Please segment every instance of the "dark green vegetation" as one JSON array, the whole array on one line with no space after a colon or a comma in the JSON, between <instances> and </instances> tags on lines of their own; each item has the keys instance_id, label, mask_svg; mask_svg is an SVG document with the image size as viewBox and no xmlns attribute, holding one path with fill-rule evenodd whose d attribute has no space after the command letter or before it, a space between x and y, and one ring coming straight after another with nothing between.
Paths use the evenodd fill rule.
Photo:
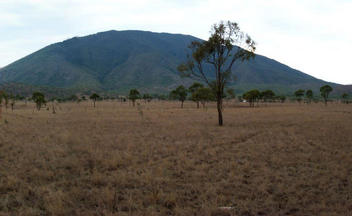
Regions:
<instances>
[{"instance_id":1,"label":"dark green vegetation","mask_svg":"<svg viewBox=\"0 0 352 216\"><path fill-rule=\"evenodd\" d=\"M182 85L179 86L174 90L170 92L170 98L172 99L181 101L181 108L183 108L183 104L187 97L187 95L188 93L186 88Z\"/></svg>"},{"instance_id":2,"label":"dark green vegetation","mask_svg":"<svg viewBox=\"0 0 352 216\"><path fill-rule=\"evenodd\" d=\"M328 85L325 85L320 88L321 95L324 99L325 104L326 106L327 102L329 95L333 90L333 88L332 87Z\"/></svg>"},{"instance_id":3,"label":"dark green vegetation","mask_svg":"<svg viewBox=\"0 0 352 216\"><path fill-rule=\"evenodd\" d=\"M36 103L36 107L38 111L39 111L44 104L46 104L46 102L44 94L40 92L35 92L34 94L33 92L32 100Z\"/></svg>"},{"instance_id":4,"label":"dark green vegetation","mask_svg":"<svg viewBox=\"0 0 352 216\"><path fill-rule=\"evenodd\" d=\"M132 101L133 105L134 107L135 105L135 101L138 99L140 99L140 94L138 90L136 89L131 89L129 93L129 97L128 98Z\"/></svg>"},{"instance_id":5,"label":"dark green vegetation","mask_svg":"<svg viewBox=\"0 0 352 216\"><path fill-rule=\"evenodd\" d=\"M12 94L30 95L36 91L45 92L46 95L51 94L64 95L68 96L78 92L89 95L94 92L116 92L126 94L132 88L136 88L143 92L156 93L166 93L180 85L189 85L192 81L180 78L176 69L178 64L184 61L188 50L187 46L194 40L201 40L191 36L176 34L156 33L140 31L108 31L84 37L78 37L48 46L28 56L0 69L0 82L2 89ZM319 87L327 83L284 65L276 61L257 54L256 59L240 64L234 64L233 69L236 80L228 84L235 87L235 92L239 94L254 88L262 90L271 89L278 93L289 94L299 88L310 88L314 91L319 92ZM342 86L335 84L330 84L334 89L333 94L340 95L345 92L351 93L351 88L347 86Z\"/></svg>"},{"instance_id":6,"label":"dark green vegetation","mask_svg":"<svg viewBox=\"0 0 352 216\"><path fill-rule=\"evenodd\" d=\"M98 94L94 93L90 96L91 101L92 99L93 101L93 105L95 108L96 102L100 97Z\"/></svg>"}]
</instances>

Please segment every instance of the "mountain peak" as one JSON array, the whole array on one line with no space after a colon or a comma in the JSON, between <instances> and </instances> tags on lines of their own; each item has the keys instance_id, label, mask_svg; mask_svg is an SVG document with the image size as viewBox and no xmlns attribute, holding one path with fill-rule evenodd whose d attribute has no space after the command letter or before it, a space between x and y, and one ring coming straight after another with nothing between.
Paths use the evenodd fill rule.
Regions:
<instances>
[{"instance_id":1,"label":"mountain peak","mask_svg":"<svg viewBox=\"0 0 352 216\"><path fill-rule=\"evenodd\" d=\"M186 60L185 58L188 51L188 46L192 41L201 39L188 35L150 32L151 31L127 30L121 31L112 30L81 37L76 37L48 46L5 67L0 70L0 83L9 82L74 89L79 90L84 89L125 92L131 88L138 88L151 93L168 91L178 85L192 82L191 80L181 79L176 69L178 65ZM262 56L258 55L252 61L234 65L233 71L237 78L235 83L239 92L252 87L265 88L270 87L279 91L291 90L298 87L317 88L325 82L291 68L276 61Z\"/></svg>"}]
</instances>

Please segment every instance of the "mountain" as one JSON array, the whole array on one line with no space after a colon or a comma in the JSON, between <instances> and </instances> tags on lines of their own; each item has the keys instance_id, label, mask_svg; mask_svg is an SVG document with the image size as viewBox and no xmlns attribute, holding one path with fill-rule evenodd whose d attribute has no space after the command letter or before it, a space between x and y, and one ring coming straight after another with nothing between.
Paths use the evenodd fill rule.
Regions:
<instances>
[{"instance_id":1,"label":"mountain","mask_svg":"<svg viewBox=\"0 0 352 216\"><path fill-rule=\"evenodd\" d=\"M177 72L177 65L185 61L190 42L201 39L192 36L179 34L157 33L142 31L109 31L83 37L77 37L50 45L11 64L0 69L0 83L21 83L22 85L41 86L68 89L72 91L100 91L126 93L130 88L136 88L142 91L151 93L166 92L180 84L187 85L194 81L187 79L182 79ZM318 87L327 83L261 55L257 55L255 59L248 62L234 65L233 69L236 80L231 83L239 93L254 87L261 89L270 88L280 92L287 93L298 88L312 88L317 91ZM335 87L339 87L339 84L329 83Z\"/></svg>"}]
</instances>

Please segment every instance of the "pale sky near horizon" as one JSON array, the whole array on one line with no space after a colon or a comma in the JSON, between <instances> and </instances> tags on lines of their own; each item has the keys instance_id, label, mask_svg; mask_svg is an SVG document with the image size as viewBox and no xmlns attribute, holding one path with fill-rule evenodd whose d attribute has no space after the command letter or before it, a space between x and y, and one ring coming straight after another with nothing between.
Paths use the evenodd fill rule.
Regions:
<instances>
[{"instance_id":1,"label":"pale sky near horizon","mask_svg":"<svg viewBox=\"0 0 352 216\"><path fill-rule=\"evenodd\" d=\"M352 71L349 66L350 62L350 51L352 47L352 30L350 23L352 19L352 0L190 0L64 0L0 0L0 67L3 67L50 44L77 36L83 36L109 30L145 30L149 31L188 34L204 39L208 38L211 25L222 20L229 20L238 22L242 30L249 34L257 43L257 53L276 60L298 70L324 80L344 84L352 84Z\"/></svg>"}]
</instances>

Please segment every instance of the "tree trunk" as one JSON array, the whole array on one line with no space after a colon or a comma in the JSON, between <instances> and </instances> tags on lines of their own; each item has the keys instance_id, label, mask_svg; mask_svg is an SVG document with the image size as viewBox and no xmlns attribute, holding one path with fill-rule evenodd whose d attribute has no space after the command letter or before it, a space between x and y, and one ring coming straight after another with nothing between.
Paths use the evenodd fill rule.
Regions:
<instances>
[{"instance_id":1,"label":"tree trunk","mask_svg":"<svg viewBox=\"0 0 352 216\"><path fill-rule=\"evenodd\" d=\"M221 95L222 94L218 95L217 99L217 103L218 117L218 122L219 126L222 126L223 124L222 109L222 100Z\"/></svg>"},{"instance_id":2,"label":"tree trunk","mask_svg":"<svg viewBox=\"0 0 352 216\"><path fill-rule=\"evenodd\" d=\"M181 101L181 108L183 108L183 105L184 101Z\"/></svg>"},{"instance_id":3,"label":"tree trunk","mask_svg":"<svg viewBox=\"0 0 352 216\"><path fill-rule=\"evenodd\" d=\"M95 99L93 102L94 106L95 109L95 101L96 103Z\"/></svg>"},{"instance_id":4,"label":"tree trunk","mask_svg":"<svg viewBox=\"0 0 352 216\"><path fill-rule=\"evenodd\" d=\"M199 101L197 101L197 109L199 109Z\"/></svg>"}]
</instances>

